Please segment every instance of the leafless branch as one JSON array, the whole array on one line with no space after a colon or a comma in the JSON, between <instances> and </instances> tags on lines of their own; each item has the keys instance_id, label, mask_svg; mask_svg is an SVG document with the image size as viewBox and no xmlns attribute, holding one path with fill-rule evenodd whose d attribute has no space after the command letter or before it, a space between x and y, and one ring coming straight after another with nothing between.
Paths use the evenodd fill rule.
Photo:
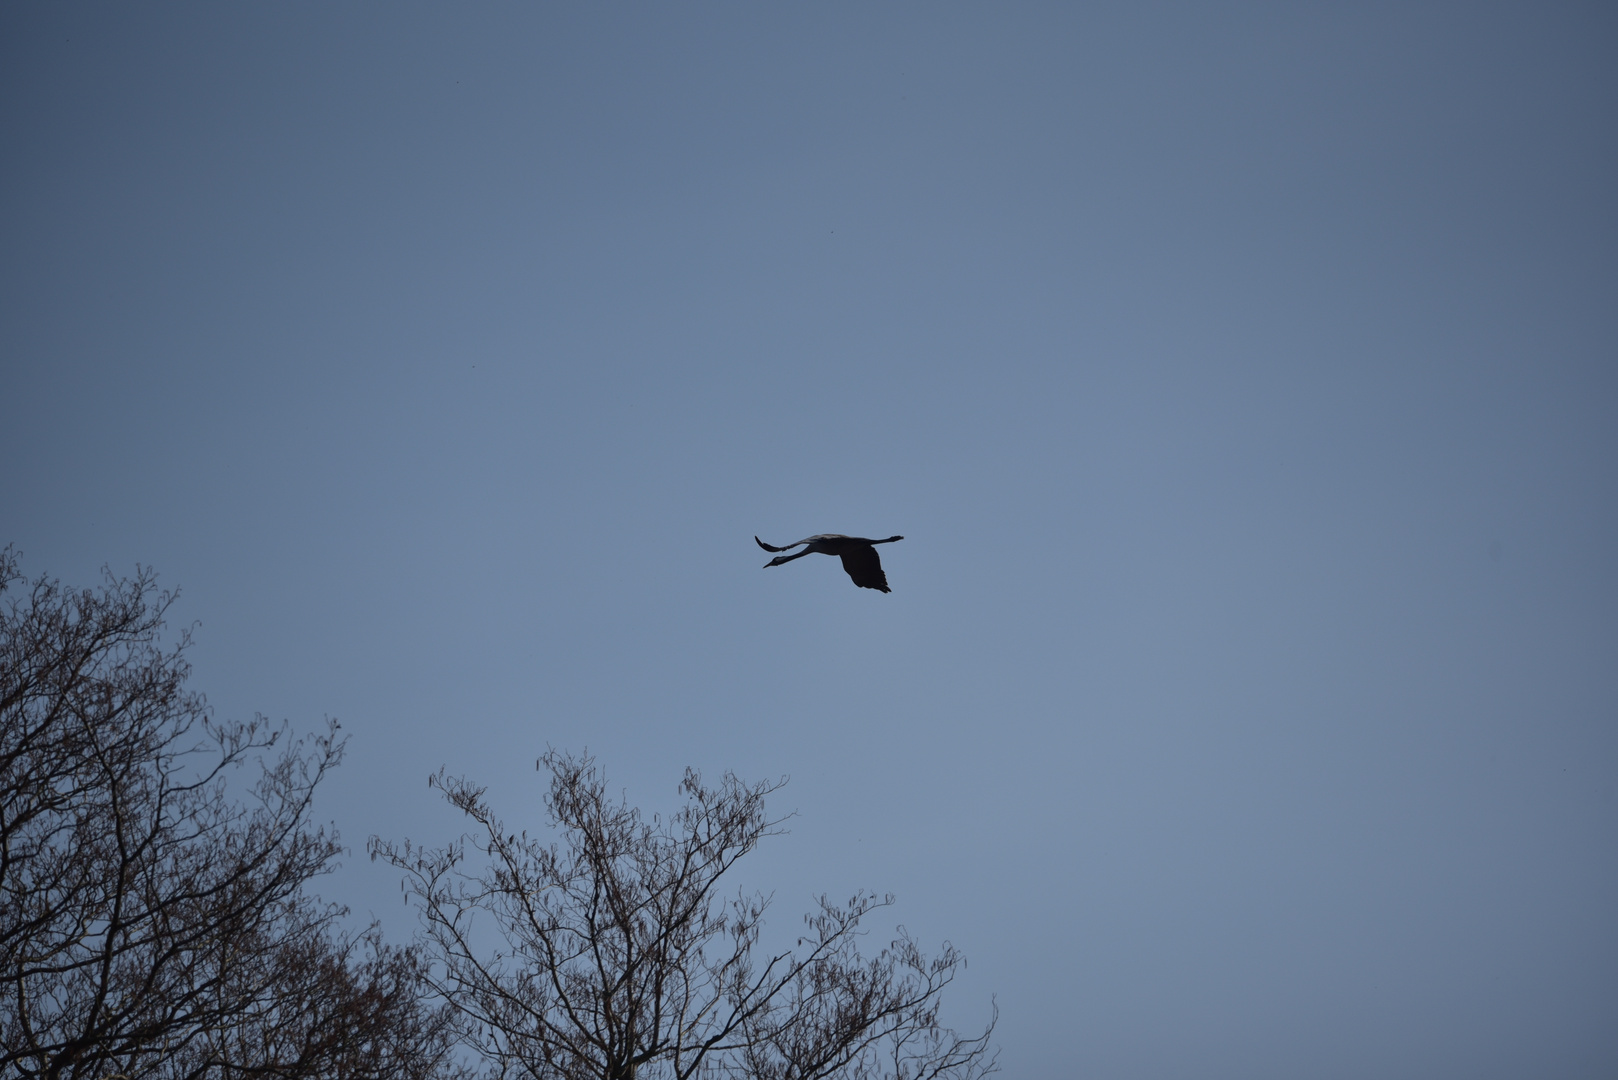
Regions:
<instances>
[{"instance_id":1,"label":"leafless branch","mask_svg":"<svg viewBox=\"0 0 1618 1080\"><path fill-rule=\"evenodd\" d=\"M430 782L474 823L474 832L439 850L372 838L369 850L404 871L407 891L418 899L436 990L458 1011L462 1039L505 1075L548 1080L698 1080L702 1078L975 1080L994 1069L989 1027L977 1038L962 1038L938 1023L939 996L965 962L950 945L930 960L905 933L874 958L862 958L857 943L862 919L892 901L861 892L842 905L822 899L795 951L756 956L769 899L761 894L721 896L722 879L735 863L783 825L766 813L765 800L781 783L745 784L728 773L712 786L690 769L679 787L686 803L673 817L648 819L621 799L614 800L593 760L550 751L537 764L551 776L546 815L558 838L551 843L508 828L492 811L480 786L440 772Z\"/></svg>"}]
</instances>

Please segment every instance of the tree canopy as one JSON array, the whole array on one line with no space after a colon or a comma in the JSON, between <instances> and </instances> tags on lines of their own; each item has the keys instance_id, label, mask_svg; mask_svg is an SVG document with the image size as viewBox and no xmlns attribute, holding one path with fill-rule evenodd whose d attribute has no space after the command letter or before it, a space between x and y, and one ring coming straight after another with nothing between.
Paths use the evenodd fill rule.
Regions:
<instances>
[{"instance_id":1,"label":"tree canopy","mask_svg":"<svg viewBox=\"0 0 1618 1080\"><path fill-rule=\"evenodd\" d=\"M264 719L220 721L188 683L187 631L165 645L164 619L174 601L148 569L75 591L45 577L25 581L11 548L0 551L0 1075L52 1080L465 1079L475 1076L579 1080L976 1080L994 1070L993 1015L979 1036L961 1036L939 1022L941 995L966 962L948 942L930 958L904 930L872 956L859 951L864 922L893 899L861 891L842 903L821 897L792 948L761 947L768 896L726 891L734 864L782 828L765 803L781 784L684 773L678 812L649 818L609 790L594 759L551 750L536 763L549 778L545 837L505 826L479 786L440 771L431 782L473 824L470 834L436 849L372 837L370 853L402 870L422 921L417 942L388 946L377 929L345 929L346 910L311 891L343 851L336 831L310 821L314 791L341 762L347 745L336 722L300 741Z\"/></svg>"},{"instance_id":2,"label":"tree canopy","mask_svg":"<svg viewBox=\"0 0 1618 1080\"><path fill-rule=\"evenodd\" d=\"M413 951L387 947L375 932L355 936L338 928L341 907L321 902L307 887L331 868L341 849L337 835L309 822L312 793L344 754L336 722L317 737L295 742L260 717L244 723L216 721L202 696L187 689L189 633L165 648L161 631L174 594L158 592L150 570L77 591L43 577L25 583L11 548L0 555L0 1072L23 1077L429 1077L450 1073L448 1012L429 1008L421 995L422 967ZM242 801L226 781L245 766L254 777Z\"/></svg>"},{"instance_id":3,"label":"tree canopy","mask_svg":"<svg viewBox=\"0 0 1618 1080\"><path fill-rule=\"evenodd\" d=\"M902 930L887 948L867 958L857 948L863 919L893 899L860 892L841 904L822 897L793 949L760 955L760 938L767 896L721 893L727 871L781 826L764 805L777 783L746 784L728 773L713 785L689 768L679 788L686 802L675 815L648 819L622 799L613 799L594 760L552 750L536 763L550 778L546 806L555 841L508 828L491 809L482 787L440 773L433 782L475 825L473 834L443 848L424 848L372 838L371 851L402 869L423 916L435 987L462 1017L464 1037L505 1076L634 1080L745 1077L760 1080L908 1080L981 1077L993 1069L989 1026L975 1038L962 1037L939 1023L939 998L965 961L948 943L932 959ZM480 919L493 922L492 942Z\"/></svg>"}]
</instances>

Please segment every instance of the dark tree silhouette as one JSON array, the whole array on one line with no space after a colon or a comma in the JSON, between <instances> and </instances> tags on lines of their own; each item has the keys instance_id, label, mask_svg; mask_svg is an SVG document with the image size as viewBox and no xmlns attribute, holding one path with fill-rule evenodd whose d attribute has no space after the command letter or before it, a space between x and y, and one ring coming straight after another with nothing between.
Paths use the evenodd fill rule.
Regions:
<instances>
[{"instance_id":1,"label":"dark tree silhouette","mask_svg":"<svg viewBox=\"0 0 1618 1080\"><path fill-rule=\"evenodd\" d=\"M422 972L414 953L336 932L342 909L319 902L305 887L330 869L340 850L337 836L308 822L312 792L344 752L335 722L319 737L291 744L264 762L284 736L260 717L248 723L216 722L202 697L186 689L188 634L166 650L160 635L173 594L157 592L149 569L121 581L108 574L101 589L74 591L44 577L25 583L9 547L0 553L0 1075L41 1078L427 1076L451 1073L445 1016L422 1007ZM226 793L226 774L255 759L260 769L245 805Z\"/></svg>"},{"instance_id":2,"label":"dark tree silhouette","mask_svg":"<svg viewBox=\"0 0 1618 1080\"><path fill-rule=\"evenodd\" d=\"M548 844L506 827L491 811L482 788L440 772L431 782L477 825L474 834L439 850L371 839L371 852L404 870L406 889L418 899L438 990L460 1014L462 1037L504 1075L549 1080L667 1080L730 1077L758 1080L973 1080L994 1070L989 1027L978 1037L965 1039L939 1024L939 996L965 962L951 945L930 960L905 933L874 957L861 957L856 941L862 919L892 900L861 893L841 905L822 898L794 949L758 956L766 896L720 896L721 880L735 862L780 828L765 812L765 799L779 784L744 784L728 773L716 787L688 769L681 787L686 804L675 816L648 820L622 800L613 800L592 760L551 751L537 765L550 774L547 814L561 840Z\"/></svg>"}]
</instances>

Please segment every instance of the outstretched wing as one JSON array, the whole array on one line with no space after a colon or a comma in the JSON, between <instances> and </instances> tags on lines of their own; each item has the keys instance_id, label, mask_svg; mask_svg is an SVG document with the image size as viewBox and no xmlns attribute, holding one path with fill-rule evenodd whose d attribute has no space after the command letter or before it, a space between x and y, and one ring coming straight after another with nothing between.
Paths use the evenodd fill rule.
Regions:
<instances>
[{"instance_id":1,"label":"outstretched wing","mask_svg":"<svg viewBox=\"0 0 1618 1080\"><path fill-rule=\"evenodd\" d=\"M877 552L871 546L862 546L842 552L841 559L843 567L857 586L874 589L887 593L891 592Z\"/></svg>"}]
</instances>

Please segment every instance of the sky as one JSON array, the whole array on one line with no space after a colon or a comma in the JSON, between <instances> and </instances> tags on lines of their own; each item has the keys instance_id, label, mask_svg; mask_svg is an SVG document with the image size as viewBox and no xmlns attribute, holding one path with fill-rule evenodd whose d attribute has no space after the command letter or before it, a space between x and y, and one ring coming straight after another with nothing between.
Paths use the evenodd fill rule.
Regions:
<instances>
[{"instance_id":1,"label":"sky","mask_svg":"<svg viewBox=\"0 0 1618 1080\"><path fill-rule=\"evenodd\" d=\"M463 827L425 782L439 768L476 779L509 823L541 826L545 748L594 753L615 788L649 811L674 808L683 768L791 782L772 798L792 829L743 861L740 883L773 891L772 925L789 934L819 893L894 892L870 944L901 923L927 945L954 941L971 965L946 996L947 1019L969 1030L997 1003L1004 1075L1117 1078L1595 1078L1618 1074L1618 11L1604 4L702 4L677 5L5 5L0 15L0 542L17 545L26 571L81 585L146 564L180 592L171 627L194 626L193 681L222 719L266 715L307 733L336 716L351 741L318 806L352 851L319 889L402 942L417 926L394 871L365 859L367 837L444 844ZM835 560L815 555L766 572L754 535L777 546L821 531L906 539L880 549L892 594L853 588Z\"/></svg>"}]
</instances>

